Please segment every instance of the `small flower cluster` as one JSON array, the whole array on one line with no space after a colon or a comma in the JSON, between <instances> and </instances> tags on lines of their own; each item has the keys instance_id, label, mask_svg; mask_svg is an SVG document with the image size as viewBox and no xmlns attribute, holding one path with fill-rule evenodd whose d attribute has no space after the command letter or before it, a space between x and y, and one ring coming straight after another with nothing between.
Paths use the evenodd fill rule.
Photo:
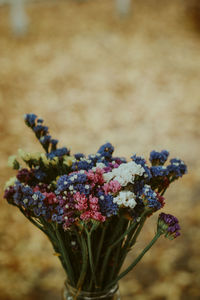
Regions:
<instances>
[{"instance_id":1,"label":"small flower cluster","mask_svg":"<svg viewBox=\"0 0 200 300\"><path fill-rule=\"evenodd\" d=\"M182 176L187 172L186 164L178 159L171 159L169 166L163 166L168 158L170 152L163 150L160 152L152 151L149 159L152 165L149 166L144 158L134 155L130 158L133 160L128 162L123 158L113 156L114 147L109 143L102 145L96 153L87 157L81 153L77 153L73 156L69 156L69 152L67 148L63 148L57 149L57 140L51 138L48 132L48 127L43 125L43 120L32 114L25 115L25 122L33 131L45 150L47 154L28 154L20 150L20 156L29 168L22 167L16 159L12 159L13 167L19 170L14 183L8 185L5 191L4 197L11 203L20 207L29 215L35 217L41 217L50 222L54 222L62 225L65 230L69 229L74 222L83 221L87 222L92 221L105 222L107 218L114 216L120 213L128 214L133 219L145 211L150 215L164 206L164 199L163 194L170 183Z\"/></svg>"},{"instance_id":2,"label":"small flower cluster","mask_svg":"<svg viewBox=\"0 0 200 300\"><path fill-rule=\"evenodd\" d=\"M39 118L34 114L26 114L24 117L25 122L27 126L31 128L34 132L37 138L47 153L47 157L51 158L56 157L60 157L64 155L69 155L70 153L70 151L65 147L58 149L57 148L58 140L56 139L52 139L48 131L49 130L48 127L43 125L43 119Z\"/></svg>"},{"instance_id":3,"label":"small flower cluster","mask_svg":"<svg viewBox=\"0 0 200 300\"><path fill-rule=\"evenodd\" d=\"M177 218L170 214L160 213L158 220L158 231L162 232L168 239L173 239L179 236L180 234L180 226Z\"/></svg>"}]
</instances>

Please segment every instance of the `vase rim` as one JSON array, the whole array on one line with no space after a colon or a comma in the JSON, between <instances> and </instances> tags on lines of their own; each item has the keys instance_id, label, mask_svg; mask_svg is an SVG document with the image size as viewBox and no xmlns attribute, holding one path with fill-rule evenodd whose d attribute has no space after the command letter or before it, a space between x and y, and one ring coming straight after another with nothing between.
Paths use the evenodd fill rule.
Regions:
<instances>
[{"instance_id":1,"label":"vase rim","mask_svg":"<svg viewBox=\"0 0 200 300\"><path fill-rule=\"evenodd\" d=\"M79 296L81 296L86 297L83 299L89 299L87 300L94 299L104 299L105 295L107 296L111 295L109 296L113 295L118 291L119 287L118 283L108 289L106 289L102 291L97 291L93 292L85 291L81 290L79 294ZM72 286L67 280L65 280L65 284L66 288L68 288L75 294L73 295L77 294L77 288ZM89 298L86 298L87 297Z\"/></svg>"}]
</instances>

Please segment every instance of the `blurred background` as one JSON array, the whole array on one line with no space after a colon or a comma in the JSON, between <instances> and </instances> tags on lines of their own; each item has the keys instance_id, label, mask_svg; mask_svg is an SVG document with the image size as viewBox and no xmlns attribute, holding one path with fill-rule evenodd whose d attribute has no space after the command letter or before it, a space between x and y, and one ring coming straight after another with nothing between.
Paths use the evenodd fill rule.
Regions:
<instances>
[{"instance_id":1,"label":"blurred background","mask_svg":"<svg viewBox=\"0 0 200 300\"><path fill-rule=\"evenodd\" d=\"M171 241L161 238L140 263L119 285L123 300L200 300L200 200L200 161L199 157L200 115L200 5L198 0L68 0L37 0L24 2L20 0L0 0L0 158L1 177L0 228L0 300L60 300L65 277L59 262L46 238L23 217L17 209L8 205L2 197L4 182L15 173L7 167L8 156L16 153L19 147L29 151L41 151L40 146L35 141L33 134L24 124L23 113L34 113L45 119L45 123L50 126L52 137L60 139L60 146L70 147L73 153L77 152L94 153L105 141L110 141L115 147L115 155L130 157L134 153L148 157L151 150L169 149L172 157L180 156L188 165L188 175L171 185L166 194L166 205L163 211L174 214L179 218L183 234L177 240ZM147 222L134 251L127 258L127 265L152 237L156 229L156 215Z\"/></svg>"}]
</instances>

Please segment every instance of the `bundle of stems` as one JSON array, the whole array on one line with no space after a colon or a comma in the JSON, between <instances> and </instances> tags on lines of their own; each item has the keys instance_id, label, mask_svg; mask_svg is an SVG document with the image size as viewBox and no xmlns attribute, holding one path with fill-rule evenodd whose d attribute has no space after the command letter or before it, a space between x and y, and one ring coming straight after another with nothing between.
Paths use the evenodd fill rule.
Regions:
<instances>
[{"instance_id":1,"label":"bundle of stems","mask_svg":"<svg viewBox=\"0 0 200 300\"><path fill-rule=\"evenodd\" d=\"M188 171L184 162L178 159L171 159L168 167L164 166L169 154L165 149L160 152L152 151L150 157L151 166L148 166L146 160L136 155L131 156L132 161L128 162L123 158L112 156L114 149L110 142L100 147L96 154L87 156L79 152L72 156L66 147L57 148L58 141L50 137L47 127L43 125L43 120L32 114L26 114L25 119L26 124L32 129L46 153L27 153L21 150L18 153L26 167L21 164L16 156L10 158L10 164L13 168L18 170L17 176L11 179L6 185L4 196L9 203L17 207L26 218L47 236L66 273L68 284L80 291L96 292L105 291L116 285L119 280L132 270L162 234L171 239L176 238L179 234L180 227L176 218L171 215L162 213L158 216L157 232L150 242L125 270L121 271L122 266L129 252L135 245L139 235L148 217L164 206L164 194L170 184Z\"/></svg>"}]
</instances>

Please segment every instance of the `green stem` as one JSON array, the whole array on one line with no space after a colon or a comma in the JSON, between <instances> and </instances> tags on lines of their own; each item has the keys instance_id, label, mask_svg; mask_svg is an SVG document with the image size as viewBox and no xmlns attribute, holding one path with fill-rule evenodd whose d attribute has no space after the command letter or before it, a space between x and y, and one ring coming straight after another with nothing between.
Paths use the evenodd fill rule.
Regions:
<instances>
[{"instance_id":1,"label":"green stem","mask_svg":"<svg viewBox=\"0 0 200 300\"><path fill-rule=\"evenodd\" d=\"M96 271L98 266L100 255L102 248L103 244L106 231L106 230L108 226L108 221L104 226L102 230L100 241L98 246L96 259L95 264L95 271Z\"/></svg>"},{"instance_id":2,"label":"green stem","mask_svg":"<svg viewBox=\"0 0 200 300\"><path fill-rule=\"evenodd\" d=\"M92 274L92 278L95 284L96 287L97 285L96 277L95 275L95 271L93 257L91 243L91 237L92 229L89 233L88 230L86 228L85 229L87 236L87 240L88 248L89 258L90 266Z\"/></svg>"},{"instance_id":3,"label":"green stem","mask_svg":"<svg viewBox=\"0 0 200 300\"><path fill-rule=\"evenodd\" d=\"M127 252L127 246L129 242L139 223L140 222L136 221L132 224L131 224L122 236L125 237L127 234L126 240L125 238L125 243L122 241L119 246L116 250L114 261L114 264L112 269L109 275L109 279L108 282L113 279L114 275L117 276L118 273L121 268L121 265L124 263L120 264L121 260L121 257L126 257ZM121 240L121 238L119 239L113 244L116 244Z\"/></svg>"},{"instance_id":4,"label":"green stem","mask_svg":"<svg viewBox=\"0 0 200 300\"><path fill-rule=\"evenodd\" d=\"M145 210L141 216L140 221L134 229L138 228L134 235L134 231L131 232L126 241L124 247L123 253L118 266L116 274L119 272L123 264L127 254L130 250L131 248L135 243L139 234L140 233L143 226L146 220L147 216L147 212Z\"/></svg>"},{"instance_id":5,"label":"green stem","mask_svg":"<svg viewBox=\"0 0 200 300\"><path fill-rule=\"evenodd\" d=\"M80 290L81 290L86 274L87 270L88 254L87 246L84 238L81 233L81 242L82 254L83 260L82 267L79 279L77 285L77 289Z\"/></svg>"},{"instance_id":6,"label":"green stem","mask_svg":"<svg viewBox=\"0 0 200 300\"><path fill-rule=\"evenodd\" d=\"M111 238L111 243L106 252L106 253L103 263L101 272L100 277L100 286L102 285L104 276L107 266L109 257L110 257L111 252L113 249L114 248L112 243L114 242L117 235L119 234L120 230L122 227L124 220L123 218L120 218L119 222L116 228L112 237Z\"/></svg>"},{"instance_id":7,"label":"green stem","mask_svg":"<svg viewBox=\"0 0 200 300\"><path fill-rule=\"evenodd\" d=\"M144 215L141 219L141 221L133 237L130 242L130 247L132 247L135 243L137 239L137 238L141 231L143 227L146 220L147 216Z\"/></svg>"},{"instance_id":8,"label":"green stem","mask_svg":"<svg viewBox=\"0 0 200 300\"><path fill-rule=\"evenodd\" d=\"M124 271L113 281L106 286L106 290L107 289L112 286L113 286L122 278L129 272L133 269L142 258L145 254L153 245L158 239L162 234L161 232L157 232L153 239L151 241L143 250L133 262L133 263L129 265L129 267Z\"/></svg>"},{"instance_id":9,"label":"green stem","mask_svg":"<svg viewBox=\"0 0 200 300\"><path fill-rule=\"evenodd\" d=\"M137 223L132 223L134 224L131 224L127 230L119 237L121 238L119 238L111 245L110 246L111 250L121 241L123 240L126 235L127 235L136 227Z\"/></svg>"},{"instance_id":10,"label":"green stem","mask_svg":"<svg viewBox=\"0 0 200 300\"><path fill-rule=\"evenodd\" d=\"M119 245L119 246L116 250L115 256L114 259L113 267L111 268L110 273L108 278L108 282L110 282L110 280L112 280L114 274L116 274L116 268L117 268L120 255L121 249L121 245Z\"/></svg>"},{"instance_id":11,"label":"green stem","mask_svg":"<svg viewBox=\"0 0 200 300\"><path fill-rule=\"evenodd\" d=\"M74 275L74 274L70 261L68 254L65 247L61 236L58 228L56 228L54 229L60 246L61 251L61 255L63 256L65 264L66 264L67 268L67 273L69 274L69 278L71 282L72 285L75 286Z\"/></svg>"}]
</instances>

